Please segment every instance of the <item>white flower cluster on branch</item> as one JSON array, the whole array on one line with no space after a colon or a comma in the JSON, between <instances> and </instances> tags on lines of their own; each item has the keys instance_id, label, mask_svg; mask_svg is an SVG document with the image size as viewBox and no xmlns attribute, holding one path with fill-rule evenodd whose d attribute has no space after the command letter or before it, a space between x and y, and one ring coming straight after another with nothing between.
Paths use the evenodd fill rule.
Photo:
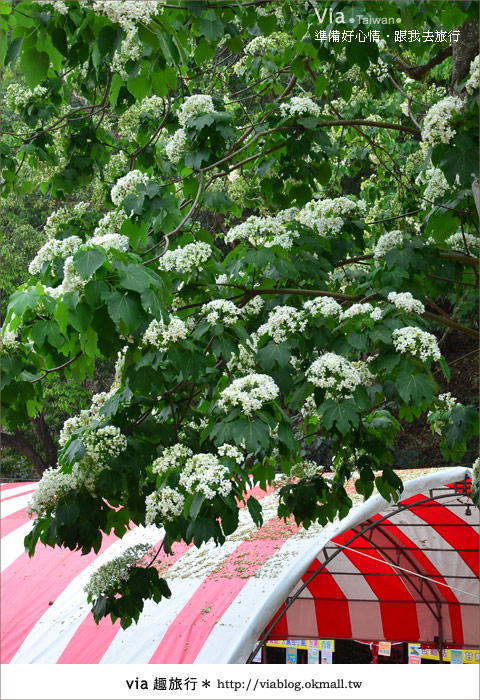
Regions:
<instances>
[{"instance_id":1,"label":"white flower cluster on branch","mask_svg":"<svg viewBox=\"0 0 480 700\"><path fill-rule=\"evenodd\" d=\"M185 153L187 144L187 136L185 128L178 128L175 132L168 140L165 146L165 151L168 158L173 164L178 163Z\"/></svg>"},{"instance_id":2,"label":"white flower cluster on branch","mask_svg":"<svg viewBox=\"0 0 480 700\"><path fill-rule=\"evenodd\" d=\"M117 130L120 135L126 137L131 137L137 130L141 116L148 112L152 112L158 119L164 106L164 102L162 98L156 95L152 95L144 98L140 101L136 102L127 109L121 116L118 121Z\"/></svg>"},{"instance_id":3,"label":"white flower cluster on branch","mask_svg":"<svg viewBox=\"0 0 480 700\"><path fill-rule=\"evenodd\" d=\"M300 223L311 228L320 235L335 235L340 233L344 224L344 217L362 216L366 210L366 204L361 200L356 202L346 197L339 197L334 199L314 200L307 203L299 212L297 219Z\"/></svg>"},{"instance_id":4,"label":"white flower cluster on branch","mask_svg":"<svg viewBox=\"0 0 480 700\"><path fill-rule=\"evenodd\" d=\"M426 187L423 193L423 197L428 200L433 201L442 197L447 192L450 187L443 173L439 168L431 167L420 173L417 177L415 181L416 184L421 185L425 184ZM429 202L422 201L421 206L423 208L427 208Z\"/></svg>"},{"instance_id":5,"label":"white flower cluster on branch","mask_svg":"<svg viewBox=\"0 0 480 700\"><path fill-rule=\"evenodd\" d=\"M142 184L146 185L150 178L145 174L138 170L132 170L118 180L111 190L111 197L112 201L116 206L120 206L127 194L136 192L136 188L138 184Z\"/></svg>"},{"instance_id":6,"label":"white flower cluster on branch","mask_svg":"<svg viewBox=\"0 0 480 700\"><path fill-rule=\"evenodd\" d=\"M425 361L429 359L438 360L442 356L435 336L416 327L409 326L399 329L395 329L392 334L393 342L395 349L402 354L409 354L420 357L421 360Z\"/></svg>"},{"instance_id":7,"label":"white flower cluster on branch","mask_svg":"<svg viewBox=\"0 0 480 700\"><path fill-rule=\"evenodd\" d=\"M390 302L397 308L408 312L409 313L423 314L425 311L424 305L418 300L414 298L410 292L399 293L395 292L390 292L387 297L389 302Z\"/></svg>"},{"instance_id":8,"label":"white flower cluster on branch","mask_svg":"<svg viewBox=\"0 0 480 700\"><path fill-rule=\"evenodd\" d=\"M395 230L384 233L380 236L373 250L374 259L378 260L384 257L389 251L402 245L404 238L403 232L399 230Z\"/></svg>"},{"instance_id":9,"label":"white flower cluster on branch","mask_svg":"<svg viewBox=\"0 0 480 700\"><path fill-rule=\"evenodd\" d=\"M123 0L94 0L93 7L95 13L101 15L106 15L111 22L118 24L127 31L132 29L138 24L142 23L148 25L153 17L157 15L161 5L155 0L129 0L126 2ZM91 7L91 0L81 0L81 4Z\"/></svg>"},{"instance_id":10,"label":"white flower cluster on branch","mask_svg":"<svg viewBox=\"0 0 480 700\"><path fill-rule=\"evenodd\" d=\"M255 216L251 216L242 223L230 229L224 238L225 243L232 243L239 240L246 240L254 246L258 246L271 247L275 245L280 245L286 249L290 249L293 244L293 239L298 236L297 232L288 230L284 224L284 219L277 217L269 216L263 217Z\"/></svg>"},{"instance_id":11,"label":"white flower cluster on branch","mask_svg":"<svg viewBox=\"0 0 480 700\"><path fill-rule=\"evenodd\" d=\"M280 103L280 112L283 117L288 116L292 117L305 115L318 117L321 113L320 107L308 96L296 96L298 97L293 97L286 102Z\"/></svg>"},{"instance_id":12,"label":"white flower cluster on branch","mask_svg":"<svg viewBox=\"0 0 480 700\"><path fill-rule=\"evenodd\" d=\"M250 41L245 47L245 53L254 56L259 55L263 55L268 52L281 52L292 45L292 38L287 32L275 32L267 36L259 36Z\"/></svg>"},{"instance_id":13,"label":"white flower cluster on branch","mask_svg":"<svg viewBox=\"0 0 480 700\"><path fill-rule=\"evenodd\" d=\"M186 459L193 455L193 451L189 448L181 443L178 443L171 447L166 447L163 451L162 455L153 462L153 473L160 474L164 474L171 470L176 470L185 463Z\"/></svg>"},{"instance_id":14,"label":"white flower cluster on branch","mask_svg":"<svg viewBox=\"0 0 480 700\"><path fill-rule=\"evenodd\" d=\"M127 438L121 432L119 427L111 425L91 431L83 436L83 440L87 454L96 464L104 464L108 458L115 457L122 453L127 447Z\"/></svg>"},{"instance_id":15,"label":"white flower cluster on branch","mask_svg":"<svg viewBox=\"0 0 480 700\"><path fill-rule=\"evenodd\" d=\"M456 133L455 129L451 128L450 121L456 114L462 110L464 103L462 99L458 97L449 96L441 100L429 109L424 118L422 132L422 140L427 143L449 143Z\"/></svg>"},{"instance_id":16,"label":"white flower cluster on branch","mask_svg":"<svg viewBox=\"0 0 480 700\"><path fill-rule=\"evenodd\" d=\"M72 219L82 216L87 210L88 206L87 202L80 202L72 206L68 206L60 207L49 215L44 226L44 231L47 235L49 239L54 239L58 232L59 228L68 223Z\"/></svg>"},{"instance_id":17,"label":"white flower cluster on branch","mask_svg":"<svg viewBox=\"0 0 480 700\"><path fill-rule=\"evenodd\" d=\"M438 398L440 401L444 402L445 406L441 409L437 410L437 414L440 410L444 413L452 410L455 406L459 404L458 400L452 396L451 392L446 392L439 395ZM431 428L434 433L441 435L442 433L442 429L445 425L447 421L443 417L439 416L431 422ZM435 412L429 411L427 415L427 420Z\"/></svg>"},{"instance_id":18,"label":"white flower cluster on branch","mask_svg":"<svg viewBox=\"0 0 480 700\"><path fill-rule=\"evenodd\" d=\"M457 233L453 234L445 240L446 245L455 250L463 252L469 252L469 249L472 248L478 249L480 246L480 237L474 235L466 232L462 234L462 231Z\"/></svg>"},{"instance_id":19,"label":"white flower cluster on branch","mask_svg":"<svg viewBox=\"0 0 480 700\"><path fill-rule=\"evenodd\" d=\"M182 493L175 489L165 485L161 490L153 492L152 494L148 495L145 502L146 506L146 525L153 525L158 517L163 521L170 521L182 514L185 503L185 498Z\"/></svg>"},{"instance_id":20,"label":"white flower cluster on branch","mask_svg":"<svg viewBox=\"0 0 480 700\"><path fill-rule=\"evenodd\" d=\"M174 271L180 274L188 273L194 270L203 271L203 263L209 260L213 252L212 247L206 243L200 242L187 244L186 246L172 250L168 250L158 261L159 270Z\"/></svg>"},{"instance_id":21,"label":"white flower cluster on branch","mask_svg":"<svg viewBox=\"0 0 480 700\"><path fill-rule=\"evenodd\" d=\"M39 250L36 256L30 263L28 268L30 275L40 275L44 264L53 262L56 258L66 258L76 252L83 243L82 239L77 236L71 236L62 240L52 239L48 240Z\"/></svg>"},{"instance_id":22,"label":"white flower cluster on branch","mask_svg":"<svg viewBox=\"0 0 480 700\"><path fill-rule=\"evenodd\" d=\"M211 95L196 94L185 98L178 112L178 120L181 126L185 127L189 119L205 113L214 113L215 109Z\"/></svg>"},{"instance_id":23,"label":"white flower cluster on branch","mask_svg":"<svg viewBox=\"0 0 480 700\"><path fill-rule=\"evenodd\" d=\"M307 322L302 311L290 306L277 306L270 312L266 323L260 326L256 334L258 338L267 333L277 344L285 341L291 333L301 332L305 329Z\"/></svg>"},{"instance_id":24,"label":"white flower cluster on branch","mask_svg":"<svg viewBox=\"0 0 480 700\"><path fill-rule=\"evenodd\" d=\"M356 387L362 384L362 377L358 369L347 359L332 352L327 352L319 357L309 368L306 373L306 377L315 387L328 389L326 397L349 396L354 391Z\"/></svg>"},{"instance_id":25,"label":"white flower cluster on branch","mask_svg":"<svg viewBox=\"0 0 480 700\"><path fill-rule=\"evenodd\" d=\"M85 593L94 599L115 590L118 584L129 580L132 567L141 561L145 555L152 547L152 543L144 543L135 545L126 549L123 554L102 565L93 573L84 589Z\"/></svg>"},{"instance_id":26,"label":"white flower cluster on branch","mask_svg":"<svg viewBox=\"0 0 480 700\"><path fill-rule=\"evenodd\" d=\"M279 389L271 377L267 375L253 373L244 377L236 379L225 389L221 393L221 397L218 403L219 407L228 412L230 406L240 406L246 416L251 416L253 412L261 409L264 404L276 398L279 394Z\"/></svg>"},{"instance_id":27,"label":"white flower cluster on branch","mask_svg":"<svg viewBox=\"0 0 480 700\"><path fill-rule=\"evenodd\" d=\"M149 344L164 352L171 344L187 338L188 332L188 328L184 322L179 318L175 316L171 316L168 324L154 319L149 325L143 336L142 341L145 345Z\"/></svg>"},{"instance_id":28,"label":"white flower cluster on branch","mask_svg":"<svg viewBox=\"0 0 480 700\"><path fill-rule=\"evenodd\" d=\"M480 57L478 54L471 63L470 68L470 76L465 84L465 88L468 94L473 94L474 91L479 89L480 85L480 65L479 61Z\"/></svg>"},{"instance_id":29,"label":"white flower cluster on branch","mask_svg":"<svg viewBox=\"0 0 480 700\"><path fill-rule=\"evenodd\" d=\"M70 490L75 489L82 483L83 477L77 465L73 466L71 473L67 474L60 471L60 467L52 467L45 470L27 506L27 517L30 518L35 514L40 516L50 509L54 508L59 498L67 494Z\"/></svg>"},{"instance_id":30,"label":"white flower cluster on branch","mask_svg":"<svg viewBox=\"0 0 480 700\"><path fill-rule=\"evenodd\" d=\"M305 301L303 305L305 310L313 317L321 316L323 317L336 316L340 316L342 312L342 308L338 302L332 297L324 296L326 297L319 297Z\"/></svg>"},{"instance_id":31,"label":"white flower cluster on branch","mask_svg":"<svg viewBox=\"0 0 480 700\"><path fill-rule=\"evenodd\" d=\"M221 323L227 326L235 324L238 320L241 313L240 311L232 301L221 299L217 299L204 304L201 309L201 313L206 315L206 320L209 324L214 325L218 323Z\"/></svg>"},{"instance_id":32,"label":"white flower cluster on branch","mask_svg":"<svg viewBox=\"0 0 480 700\"><path fill-rule=\"evenodd\" d=\"M227 496L230 492L232 488L232 482L229 476L229 469L223 465L215 455L207 453L197 453L187 460L184 468L180 476L179 484L185 488L188 493L193 494L199 492L209 499L214 498L217 493L223 496Z\"/></svg>"}]
</instances>

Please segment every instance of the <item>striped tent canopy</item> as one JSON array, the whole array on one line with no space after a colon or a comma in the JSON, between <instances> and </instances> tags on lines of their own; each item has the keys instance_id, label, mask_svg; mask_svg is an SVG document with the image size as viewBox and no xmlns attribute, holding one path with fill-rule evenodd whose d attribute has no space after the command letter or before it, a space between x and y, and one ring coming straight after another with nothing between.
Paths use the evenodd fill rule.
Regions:
<instances>
[{"instance_id":1,"label":"striped tent canopy","mask_svg":"<svg viewBox=\"0 0 480 700\"><path fill-rule=\"evenodd\" d=\"M95 626L83 589L93 570L133 544L151 540L152 528L133 528L121 541L112 535L105 538L98 556L39 546L32 560L23 551L23 539L31 526L26 517L26 506L36 483L2 485L2 659L4 663L245 663L260 638L340 638L432 642L440 636L444 643L477 647L480 633L477 609L479 598L479 513L468 498L471 470L460 467L446 470L430 470L422 476L412 470L399 504L389 503L378 495L354 506L347 517L326 527L298 528L293 521L283 522L276 517L277 498L274 488L266 493L254 488L251 493L263 501L265 524L256 529L246 508L242 509L239 528L221 548L209 543L199 549L178 543L172 556L160 558L158 565L172 591L172 597L157 604L148 600L139 621L126 630L106 619ZM159 544L163 531L154 529Z\"/></svg>"}]
</instances>

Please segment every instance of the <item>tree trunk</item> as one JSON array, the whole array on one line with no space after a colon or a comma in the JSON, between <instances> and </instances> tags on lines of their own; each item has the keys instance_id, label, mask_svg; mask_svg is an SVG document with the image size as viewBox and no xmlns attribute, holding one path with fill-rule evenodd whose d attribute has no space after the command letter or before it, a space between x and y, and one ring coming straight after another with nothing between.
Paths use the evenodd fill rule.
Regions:
<instances>
[{"instance_id":1,"label":"tree trunk","mask_svg":"<svg viewBox=\"0 0 480 700\"><path fill-rule=\"evenodd\" d=\"M469 73L471 61L476 57L479 52L479 40L478 25L476 20L472 19L465 22L459 29L460 34L457 42L453 42L453 63L451 87L452 94L459 92L458 87L459 85Z\"/></svg>"},{"instance_id":2,"label":"tree trunk","mask_svg":"<svg viewBox=\"0 0 480 700\"><path fill-rule=\"evenodd\" d=\"M43 412L36 417L32 419L33 427L45 453L46 457L46 462L48 466L56 467L57 461L57 447L51 436L50 432L44 418Z\"/></svg>"},{"instance_id":3,"label":"tree trunk","mask_svg":"<svg viewBox=\"0 0 480 700\"><path fill-rule=\"evenodd\" d=\"M14 431L13 435L2 431L1 434L2 447L14 449L27 458L34 467L40 477L48 466L40 455L18 431Z\"/></svg>"}]
</instances>

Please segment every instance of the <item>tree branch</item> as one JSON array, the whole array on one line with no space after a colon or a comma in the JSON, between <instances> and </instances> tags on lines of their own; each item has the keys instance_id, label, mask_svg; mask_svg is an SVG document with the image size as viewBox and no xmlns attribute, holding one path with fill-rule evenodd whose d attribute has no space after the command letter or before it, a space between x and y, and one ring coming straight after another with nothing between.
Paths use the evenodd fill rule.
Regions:
<instances>
[{"instance_id":1,"label":"tree branch","mask_svg":"<svg viewBox=\"0 0 480 700\"><path fill-rule=\"evenodd\" d=\"M16 429L13 434L2 431L1 434L2 447L15 450L28 459L28 460L34 467L40 477L48 466L41 456L19 432Z\"/></svg>"},{"instance_id":2,"label":"tree branch","mask_svg":"<svg viewBox=\"0 0 480 700\"><path fill-rule=\"evenodd\" d=\"M398 56L389 53L389 55L393 60L400 70L407 74L410 78L417 80L422 80L423 78L432 68L441 63L452 54L453 49L451 45L438 50L440 51L426 63L418 66L411 66Z\"/></svg>"}]
</instances>

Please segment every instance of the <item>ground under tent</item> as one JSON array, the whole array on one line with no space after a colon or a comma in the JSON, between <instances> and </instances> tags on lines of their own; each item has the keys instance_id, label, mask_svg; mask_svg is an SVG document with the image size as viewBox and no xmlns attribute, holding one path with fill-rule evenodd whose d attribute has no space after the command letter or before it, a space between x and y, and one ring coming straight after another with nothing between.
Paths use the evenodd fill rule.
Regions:
<instances>
[{"instance_id":1,"label":"ground under tent","mask_svg":"<svg viewBox=\"0 0 480 700\"><path fill-rule=\"evenodd\" d=\"M93 569L131 545L151 538L151 529L135 528L120 541L113 536L106 538L98 556L40 547L32 560L23 551L23 539L30 527L25 510L35 484L6 484L1 487L2 509L2 663L182 663L245 664L261 639L363 639L418 642L477 648L480 632L478 613L479 593L479 512L469 500L471 470L461 467L432 471L406 482L400 503L388 503L378 495L354 507L345 519L324 527L316 526L306 530L277 519L275 490L264 493L255 488L254 495L263 499L265 523L259 530L252 523L247 509L242 510L239 529L221 548L208 543L198 550L184 545L174 546L174 556L159 561L173 597L158 604L148 601L139 621L126 630L106 619L97 627L93 622L83 589ZM162 531L155 530L161 542Z\"/></svg>"}]
</instances>

